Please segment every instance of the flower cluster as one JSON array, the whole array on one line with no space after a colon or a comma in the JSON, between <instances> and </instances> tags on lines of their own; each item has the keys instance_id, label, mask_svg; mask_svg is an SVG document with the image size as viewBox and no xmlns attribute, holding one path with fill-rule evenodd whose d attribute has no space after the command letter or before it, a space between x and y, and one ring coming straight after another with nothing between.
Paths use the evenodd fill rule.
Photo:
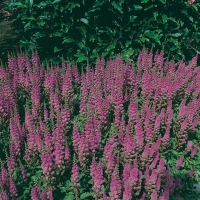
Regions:
<instances>
[{"instance_id":1,"label":"flower cluster","mask_svg":"<svg viewBox=\"0 0 200 200\"><path fill-rule=\"evenodd\" d=\"M27 174L33 173L43 174L42 179L44 188L40 188L37 184L31 189L31 199L44 200L53 200L54 184L57 180L61 186L64 179L68 179L73 190L69 195L75 195L75 199L81 199L80 195L85 195L82 190L85 185L95 199L124 200L139 199L166 200L175 194L180 199L179 192L182 186L180 177L174 178L172 173L182 169L187 159L191 160L198 155L199 146L195 138L196 130L199 126L200 100L200 88L199 84L200 70L196 68L197 56L193 58L186 68L184 62L174 63L164 62L164 53L156 54L153 59L153 54L144 49L138 56L138 65L135 69L128 63L124 63L119 55L115 61L111 60L104 69L105 59L100 59L94 70L88 67L85 74L80 75L76 67L62 63L62 71L58 66L45 69L41 67L38 55L34 53L32 57L32 66L25 54L15 58L9 57L8 69L0 68L0 120L7 120L10 133L9 147L11 152L6 158L7 169L1 167L0 180L1 186L0 199L17 199L18 193L14 171L20 166L21 172L20 176L26 183L30 183ZM182 172L187 177L192 177L196 170L195 166ZM19 101L23 106L19 111L18 107ZM169 160L173 156L173 167Z\"/></svg>"}]
</instances>

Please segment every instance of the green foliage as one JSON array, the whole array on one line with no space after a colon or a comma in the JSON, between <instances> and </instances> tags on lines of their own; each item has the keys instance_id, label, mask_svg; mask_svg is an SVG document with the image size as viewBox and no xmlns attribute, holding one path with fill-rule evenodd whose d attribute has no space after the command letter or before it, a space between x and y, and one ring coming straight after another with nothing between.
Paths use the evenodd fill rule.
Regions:
<instances>
[{"instance_id":1,"label":"green foliage","mask_svg":"<svg viewBox=\"0 0 200 200\"><path fill-rule=\"evenodd\" d=\"M17 14L9 18L17 17L17 21L12 25L17 29L21 31L20 47L27 47L29 55L35 47L37 49L42 62L46 66L45 58L52 62L56 62L60 63L62 55L71 61L75 60L83 65L90 61L89 65L93 65L97 58L101 56L107 58L115 58L117 54L121 53L124 59L128 62L132 57L135 59L144 44L147 48L155 47L159 50L164 49L169 58L177 61L183 58L188 62L195 54L200 52L198 48L200 39L199 29L200 25L199 14L200 3L197 1L191 5L185 0L174 1L158 0L160 1L146 0L139 1L121 0L112 1L98 0L83 0L69 1L57 0L41 1L19 0L21 1L5 3L6 10L13 12L17 9Z\"/></svg>"}]
</instances>

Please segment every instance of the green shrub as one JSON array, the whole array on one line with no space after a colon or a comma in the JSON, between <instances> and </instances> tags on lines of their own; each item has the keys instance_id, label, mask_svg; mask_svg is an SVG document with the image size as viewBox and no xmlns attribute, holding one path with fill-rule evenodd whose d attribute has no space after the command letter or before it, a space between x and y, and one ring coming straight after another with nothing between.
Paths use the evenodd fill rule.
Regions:
<instances>
[{"instance_id":1,"label":"green shrub","mask_svg":"<svg viewBox=\"0 0 200 200\"><path fill-rule=\"evenodd\" d=\"M24 1L23 0L6 3L4 3L6 10L12 12L17 9L17 14L11 17L16 17L17 19L13 26L21 32L20 46L28 49L29 55L35 47L37 48L42 62L47 58L48 60L60 63L62 55L70 60L77 60L78 63L86 63L89 58L91 66L99 55L107 58L115 58L118 53L122 53L122 57L127 61L131 57L136 57L144 45L148 48L154 47L159 50L164 49L169 58L177 61L183 58L188 62L193 56L200 52L198 46L200 39L200 33L199 29L200 21L200 16L198 11L200 7L199 0L191 5L185 0L168 1L164 0L154 1L156 0L144 0L140 1L124 0L109 1L101 0L87 0L65 1L61 0L37 1L28 0Z\"/></svg>"}]
</instances>

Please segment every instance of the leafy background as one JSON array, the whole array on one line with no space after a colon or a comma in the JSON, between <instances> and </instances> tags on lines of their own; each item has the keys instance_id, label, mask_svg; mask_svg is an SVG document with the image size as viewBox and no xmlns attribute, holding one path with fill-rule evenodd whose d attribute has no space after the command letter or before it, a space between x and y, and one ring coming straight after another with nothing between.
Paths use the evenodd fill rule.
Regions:
<instances>
[{"instance_id":1,"label":"leafy background","mask_svg":"<svg viewBox=\"0 0 200 200\"><path fill-rule=\"evenodd\" d=\"M61 63L62 56L66 59L71 61L75 60L79 64L84 65L88 62L92 66L98 57L115 58L117 54L121 54L124 60L129 61L133 60L135 62L138 54L144 45L149 49L153 47L154 51L163 49L167 58L178 61L183 58L187 62L200 51L198 48L200 37L200 33L199 29L200 25L200 16L199 12L200 4L198 0L192 5L184 0L171 1L163 0L133 0L118 0L114 1L106 0L79 0L71 1L57 0L39 1L37 0L15 1L4 3L5 9L14 14L7 19L10 20L15 18L17 19L13 24L14 29L20 30L20 39L19 44L21 48L26 48L30 56L33 49L37 48L40 57L42 62L46 66L46 59L52 62Z\"/></svg>"}]
</instances>

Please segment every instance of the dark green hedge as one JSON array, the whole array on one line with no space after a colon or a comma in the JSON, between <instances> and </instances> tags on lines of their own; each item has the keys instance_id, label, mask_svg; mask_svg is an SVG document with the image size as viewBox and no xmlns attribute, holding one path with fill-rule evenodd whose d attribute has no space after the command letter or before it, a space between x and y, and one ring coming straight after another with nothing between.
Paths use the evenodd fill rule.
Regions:
<instances>
[{"instance_id":1,"label":"dark green hedge","mask_svg":"<svg viewBox=\"0 0 200 200\"><path fill-rule=\"evenodd\" d=\"M98 56L103 56L106 58L114 58L120 52L125 60L133 59L135 62L138 54L144 45L149 49L152 47L159 50L164 49L166 56L177 61L183 58L187 62L200 51L200 1L198 0L191 5L185 0L114 0L75 0L71 1L59 0L50 0L46 1L34 0L21 1L5 3L4 6L8 11L16 13L10 18L17 18L17 20L13 25L16 29L21 31L20 36L20 46L25 49L25 46L30 54L35 47L37 49L42 61L46 59L53 62L60 62L62 57L71 61L76 59L78 63L85 64L89 59L90 65L93 64Z\"/></svg>"}]
</instances>

